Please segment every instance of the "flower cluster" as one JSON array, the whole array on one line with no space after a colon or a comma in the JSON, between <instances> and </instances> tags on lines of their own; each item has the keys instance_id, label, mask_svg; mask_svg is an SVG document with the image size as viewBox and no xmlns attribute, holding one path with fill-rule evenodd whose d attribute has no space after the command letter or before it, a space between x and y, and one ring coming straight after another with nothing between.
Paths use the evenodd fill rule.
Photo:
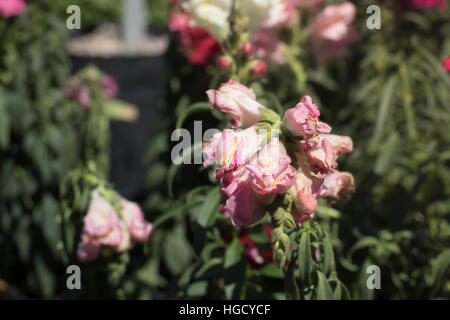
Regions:
<instances>
[{"instance_id":1,"label":"flower cluster","mask_svg":"<svg viewBox=\"0 0 450 320\"><path fill-rule=\"evenodd\" d=\"M212 107L227 114L234 129L226 129L212 137L210 141L203 145L203 153L207 156L204 166L214 163L218 165L214 173L215 178L220 181L220 187L224 202L223 210L235 226L247 226L260 220L266 213L278 195L282 195L292 205L288 206L296 223L301 224L313 218L317 205L317 198L324 198L330 200L341 200L354 191L354 180L352 174L336 170L338 156L352 151L353 145L352 138L330 134L331 127L319 120L320 112L309 96L305 96L295 107L287 110L282 121L278 115L258 102L252 90L237 82L231 80L216 90L207 91Z\"/></svg>"},{"instance_id":2,"label":"flower cluster","mask_svg":"<svg viewBox=\"0 0 450 320\"><path fill-rule=\"evenodd\" d=\"M87 214L84 219L84 225L81 240L78 245L77 254L80 261L85 262L90 262L95 260L101 252L105 254L113 252L122 252L128 250L131 246L133 242L142 243L147 240L153 228L152 224L146 221L140 207L135 203L122 198L120 201L121 210L117 210L95 189L91 194L91 199Z\"/></svg>"},{"instance_id":3,"label":"flower cluster","mask_svg":"<svg viewBox=\"0 0 450 320\"><path fill-rule=\"evenodd\" d=\"M63 89L66 96L74 100L84 109L88 109L91 104L91 90L88 84L87 85L80 75L76 75L71 79L71 83ZM100 79L100 86L104 99L110 99L118 95L119 91L119 87L116 81L113 77L107 75L103 75Z\"/></svg>"},{"instance_id":4,"label":"flower cluster","mask_svg":"<svg viewBox=\"0 0 450 320\"><path fill-rule=\"evenodd\" d=\"M25 10L26 6L26 4L24 0L0 0L0 16L4 18L9 18L14 17L19 15Z\"/></svg>"},{"instance_id":5,"label":"flower cluster","mask_svg":"<svg viewBox=\"0 0 450 320\"><path fill-rule=\"evenodd\" d=\"M246 32L240 34L241 41L240 52L247 54L250 59L255 61L256 73L263 74L260 70L266 68L266 63L280 65L285 62L285 56L286 45L282 38L283 30L292 28L298 20L298 7L304 8L311 17L315 16L307 30L313 54L317 62L322 63L330 57L345 57L348 53L348 46L360 38L353 25L356 14L356 7L350 2L345 2L339 5L325 5L324 0L238 0L235 4L240 15L234 15L238 25L247 25ZM229 37L232 31L230 25L232 6L232 0L187 0L176 6L169 25L182 49L191 64L206 64L223 51L222 45ZM218 64L221 69L228 69L231 65L230 57L223 56L218 58Z\"/></svg>"}]
</instances>

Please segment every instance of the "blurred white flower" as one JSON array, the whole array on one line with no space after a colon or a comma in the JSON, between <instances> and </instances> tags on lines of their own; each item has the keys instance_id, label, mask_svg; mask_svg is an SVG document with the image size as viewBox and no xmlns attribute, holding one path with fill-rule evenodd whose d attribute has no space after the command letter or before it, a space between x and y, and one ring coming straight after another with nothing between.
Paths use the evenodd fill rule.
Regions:
<instances>
[{"instance_id":1,"label":"blurred white flower","mask_svg":"<svg viewBox=\"0 0 450 320\"><path fill-rule=\"evenodd\" d=\"M190 0L183 2L184 9L190 13L192 26L204 27L215 38L220 41L222 41L226 39L230 32L229 21L228 22L232 4L232 0Z\"/></svg>"}]
</instances>

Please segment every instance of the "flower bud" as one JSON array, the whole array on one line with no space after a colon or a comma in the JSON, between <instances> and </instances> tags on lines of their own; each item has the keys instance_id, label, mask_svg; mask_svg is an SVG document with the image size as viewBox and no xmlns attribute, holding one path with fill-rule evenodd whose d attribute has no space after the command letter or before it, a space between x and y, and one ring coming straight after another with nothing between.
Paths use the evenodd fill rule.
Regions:
<instances>
[{"instance_id":1,"label":"flower bud","mask_svg":"<svg viewBox=\"0 0 450 320\"><path fill-rule=\"evenodd\" d=\"M227 70L231 68L233 62L231 58L228 56L220 56L217 61L218 68L222 70Z\"/></svg>"},{"instance_id":2,"label":"flower bud","mask_svg":"<svg viewBox=\"0 0 450 320\"><path fill-rule=\"evenodd\" d=\"M251 70L254 76L259 77L260 77L264 76L267 72L267 64L262 60L257 60L253 62L251 66Z\"/></svg>"},{"instance_id":3,"label":"flower bud","mask_svg":"<svg viewBox=\"0 0 450 320\"><path fill-rule=\"evenodd\" d=\"M250 42L245 42L240 48L240 52L244 54L249 55L253 52L253 44Z\"/></svg>"}]
</instances>

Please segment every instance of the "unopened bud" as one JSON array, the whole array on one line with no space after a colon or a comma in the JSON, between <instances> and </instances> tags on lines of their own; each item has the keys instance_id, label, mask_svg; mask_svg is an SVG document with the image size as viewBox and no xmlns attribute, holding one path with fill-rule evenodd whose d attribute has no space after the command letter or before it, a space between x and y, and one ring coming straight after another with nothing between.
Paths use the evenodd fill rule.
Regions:
<instances>
[{"instance_id":1,"label":"unopened bud","mask_svg":"<svg viewBox=\"0 0 450 320\"><path fill-rule=\"evenodd\" d=\"M253 46L251 42L246 42L240 47L240 51L241 53L249 55L250 54L253 52Z\"/></svg>"},{"instance_id":2,"label":"unopened bud","mask_svg":"<svg viewBox=\"0 0 450 320\"><path fill-rule=\"evenodd\" d=\"M267 65L265 61L261 60L257 60L253 62L251 68L252 71L254 76L259 77L260 77L264 76L267 72Z\"/></svg>"},{"instance_id":3,"label":"unopened bud","mask_svg":"<svg viewBox=\"0 0 450 320\"><path fill-rule=\"evenodd\" d=\"M274 253L273 257L274 261L274 263L278 268L282 268L285 264L286 263L286 259L285 252L281 249L277 249Z\"/></svg>"},{"instance_id":4,"label":"unopened bud","mask_svg":"<svg viewBox=\"0 0 450 320\"><path fill-rule=\"evenodd\" d=\"M233 62L231 58L228 56L220 56L217 61L217 66L218 64L219 69L223 70L227 70L231 68Z\"/></svg>"}]
</instances>

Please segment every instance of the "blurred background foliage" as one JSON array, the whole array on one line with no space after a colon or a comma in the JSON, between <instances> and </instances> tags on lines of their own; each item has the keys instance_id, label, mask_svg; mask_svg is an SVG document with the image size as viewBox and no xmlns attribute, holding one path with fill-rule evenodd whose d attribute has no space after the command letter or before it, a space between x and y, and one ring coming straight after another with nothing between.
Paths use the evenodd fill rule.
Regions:
<instances>
[{"instance_id":1,"label":"blurred background foliage","mask_svg":"<svg viewBox=\"0 0 450 320\"><path fill-rule=\"evenodd\" d=\"M178 141L171 141L172 131L180 126L193 132L193 121L202 121L203 129L226 126L225 116L210 111L204 91L228 80L213 67L190 66L172 41L165 58L170 69L166 95L161 100L159 133L150 144L144 161L148 164L148 198L140 205L152 216L156 232L150 243L105 263L85 265L87 288L76 295L65 290L65 265L76 262L73 251L80 229L81 218L88 205L85 195L95 186L87 178L91 174L110 187L95 156L88 166L86 147L108 138L105 132L91 132L87 142L80 133L90 116L64 97L61 89L70 77L70 65L62 48L67 34L64 21L67 3L82 6L82 28L91 29L101 22L118 21L121 5L107 1L30 1L26 11L18 18L0 21L0 243L0 284L6 283L14 297L117 298L297 298L298 287L288 291L283 279L290 277L301 278L298 285L315 284L312 295L305 287L303 298L405 299L432 298L450 299L450 181L450 77L439 64L450 52L450 11L422 10L399 13L393 6L394 1L381 1L382 30L367 30L365 9L372 1L354 1L358 8L358 24L363 38L352 47L352 56L316 66L307 51L300 50L303 40L294 33L286 35L289 47L288 66L283 66L258 83L250 83L260 102L279 111L294 106L303 94L310 94L320 107L325 121L332 124L334 132L352 136L356 149L340 163L340 169L352 172L356 180L357 192L348 202L331 207L321 201L312 229L301 235L296 253L300 265L308 260L308 273L294 269L295 274L284 275L270 263L263 266L252 265L246 254L248 248L242 239L248 236L260 251L271 248L263 225L271 224L268 218L248 230L236 230L220 212L220 197L210 171L199 165L178 166L171 163L171 149ZM166 25L170 10L168 0L150 0L148 17L151 24ZM368 290L366 267L372 263L381 267L382 290ZM106 157L107 149L96 150L96 155ZM72 220L66 228L61 227L67 216ZM70 214L63 215L64 208L70 208ZM316 247L323 253L317 259Z\"/></svg>"}]
</instances>

